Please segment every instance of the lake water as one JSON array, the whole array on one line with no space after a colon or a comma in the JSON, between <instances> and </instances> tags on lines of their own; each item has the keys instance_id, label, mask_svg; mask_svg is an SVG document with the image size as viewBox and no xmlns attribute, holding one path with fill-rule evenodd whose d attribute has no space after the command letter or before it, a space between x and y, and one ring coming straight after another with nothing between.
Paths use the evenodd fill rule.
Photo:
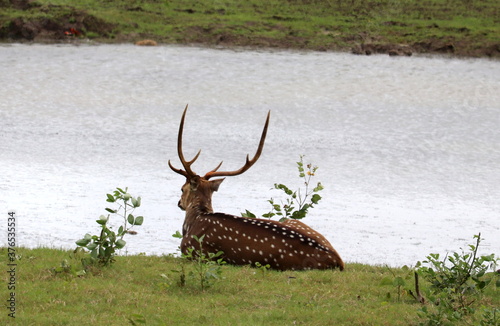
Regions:
<instances>
[{"instance_id":1,"label":"lake water","mask_svg":"<svg viewBox=\"0 0 500 326\"><path fill-rule=\"evenodd\" d=\"M106 194L118 187L128 187L131 194L142 197L142 206L134 213L145 216L144 226L135 228L139 235L126 237L129 253L166 254L176 252L179 242L171 234L181 229L184 215L176 206L184 179L167 168L168 159L179 166L176 150L177 129L182 111L189 102L184 135L184 153L189 158L201 148L203 153L192 168L202 175L224 159L223 169L237 169L242 165L246 154L255 152L267 111L271 110L271 120L264 151L259 161L243 175L226 179L212 201L215 211L237 214L247 209L259 214L269 211L268 198L280 199L282 194L270 188L275 182L301 187L295 164L301 154L319 168L315 179L324 185L323 198L304 221L327 237L345 261L397 266L413 264L428 254L455 251L473 242L473 235L481 233L484 238L482 253L500 253L500 62L483 59L455 59L436 57L355 56L351 54L284 51L214 49L176 46L140 47L129 45L4 45L0 46L0 212L4 217L0 227L0 245L7 245L6 220L8 211L15 210L18 224L18 245L30 247L41 246L75 248L74 242L87 233L98 234L96 219L104 213Z\"/></svg>"}]
</instances>

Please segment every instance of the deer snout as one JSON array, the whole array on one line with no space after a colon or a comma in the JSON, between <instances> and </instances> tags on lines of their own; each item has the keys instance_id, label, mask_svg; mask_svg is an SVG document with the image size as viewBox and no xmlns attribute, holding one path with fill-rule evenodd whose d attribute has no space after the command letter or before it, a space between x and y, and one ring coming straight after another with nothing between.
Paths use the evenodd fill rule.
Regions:
<instances>
[{"instance_id":1,"label":"deer snout","mask_svg":"<svg viewBox=\"0 0 500 326\"><path fill-rule=\"evenodd\" d=\"M179 200L178 203L178 207L182 210L184 211L185 209L182 205L181 200Z\"/></svg>"}]
</instances>

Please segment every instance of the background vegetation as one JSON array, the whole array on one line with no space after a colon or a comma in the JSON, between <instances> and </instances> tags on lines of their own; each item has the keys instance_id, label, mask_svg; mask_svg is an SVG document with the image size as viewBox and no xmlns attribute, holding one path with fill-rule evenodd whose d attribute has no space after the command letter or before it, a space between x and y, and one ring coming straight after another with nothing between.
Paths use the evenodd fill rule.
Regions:
<instances>
[{"instance_id":1,"label":"background vegetation","mask_svg":"<svg viewBox=\"0 0 500 326\"><path fill-rule=\"evenodd\" d=\"M7 41L26 40L43 41L66 40L70 37L78 37L104 42L129 42L149 38L161 43L252 46L320 50L338 50L366 54L380 52L394 54L409 54L413 52L436 53L452 53L458 55L500 57L500 2L496 0L369 0L249 0L245 1L231 0L198 1L194 0L58 0L0 0L0 39Z\"/></svg>"}]
</instances>

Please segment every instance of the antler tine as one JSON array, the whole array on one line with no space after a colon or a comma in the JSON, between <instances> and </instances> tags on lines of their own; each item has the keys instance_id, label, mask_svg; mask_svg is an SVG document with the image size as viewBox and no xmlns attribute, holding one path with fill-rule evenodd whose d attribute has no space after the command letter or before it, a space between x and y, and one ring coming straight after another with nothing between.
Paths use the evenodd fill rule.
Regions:
<instances>
[{"instance_id":1,"label":"antler tine","mask_svg":"<svg viewBox=\"0 0 500 326\"><path fill-rule=\"evenodd\" d=\"M196 160L199 156L201 152L200 149L192 160L186 162L182 149L182 139L185 116L188 108L187 104L183 112L179 128L177 149L179 158L185 170L186 171L173 167L169 160L168 164L173 171L186 177L192 177L196 175L192 170L191 166Z\"/></svg>"},{"instance_id":2,"label":"antler tine","mask_svg":"<svg viewBox=\"0 0 500 326\"><path fill-rule=\"evenodd\" d=\"M175 172L184 176L185 176L187 179L188 175L185 170L175 168L171 163L169 159L168 161L168 164L171 169Z\"/></svg>"},{"instance_id":3,"label":"antler tine","mask_svg":"<svg viewBox=\"0 0 500 326\"><path fill-rule=\"evenodd\" d=\"M221 161L216 168L215 168L206 174L216 172L220 167L222 165L223 161Z\"/></svg>"},{"instance_id":4,"label":"antler tine","mask_svg":"<svg viewBox=\"0 0 500 326\"><path fill-rule=\"evenodd\" d=\"M259 146L254 156L250 161L249 154L247 154L246 161L245 165L239 169L234 171L221 171L217 172L217 169L221 166L222 162L213 170L207 173L204 177L207 180L213 177L234 176L241 174L248 170L259 158L262 152L267 132L270 116L270 112L269 110L266 120L262 134L260 139Z\"/></svg>"}]
</instances>

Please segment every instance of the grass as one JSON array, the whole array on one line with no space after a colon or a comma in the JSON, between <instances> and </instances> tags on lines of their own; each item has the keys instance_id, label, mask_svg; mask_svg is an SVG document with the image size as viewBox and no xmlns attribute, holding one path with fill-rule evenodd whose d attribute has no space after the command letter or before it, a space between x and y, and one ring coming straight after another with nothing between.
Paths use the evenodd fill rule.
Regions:
<instances>
[{"instance_id":1,"label":"grass","mask_svg":"<svg viewBox=\"0 0 500 326\"><path fill-rule=\"evenodd\" d=\"M98 41L112 42L133 41L149 37L161 43L200 43L210 45L227 45L260 46L320 50L347 50L363 44L373 44L385 49L382 45L408 45L421 52L437 52L452 48L457 55L485 56L500 56L500 2L493 0L476 1L472 0L351 0L347 1L333 0L252 0L245 1L229 0L202 1L190 0L111 0L107 1L87 0L37 0L33 8L22 11L8 7L0 16L0 27L4 25L4 32L0 32L0 38L5 37L9 22L13 17L23 17L27 19L37 19L40 15L53 16L62 21L71 19L71 15L61 15L61 7L84 11L89 15L109 25L103 29L86 25L81 28Z\"/></svg>"},{"instance_id":2,"label":"grass","mask_svg":"<svg viewBox=\"0 0 500 326\"><path fill-rule=\"evenodd\" d=\"M80 261L70 251L42 248L35 249L17 248L16 291L17 307L15 323L2 311L0 323L10 325L130 325L129 319L139 321L143 317L147 325L376 325L416 325L419 320L417 309L422 306L404 292L399 301L396 288L388 283L386 279L408 274L403 270L357 264L347 264L345 272L333 271L281 272L246 267L222 266L223 278L205 291L201 291L195 279L188 278L185 288L177 286L179 274L171 271L180 269L180 258L137 255L131 256L120 256L112 266L94 270L81 278L70 273L55 274L52 269L60 266L63 259L76 268ZM479 305L490 307L500 307L500 296L494 287L488 287ZM0 248L0 265L7 266L7 248ZM7 286L2 286L1 297L7 299ZM7 285L7 274L2 273L2 282ZM478 311L476 318L481 317Z\"/></svg>"}]
</instances>

